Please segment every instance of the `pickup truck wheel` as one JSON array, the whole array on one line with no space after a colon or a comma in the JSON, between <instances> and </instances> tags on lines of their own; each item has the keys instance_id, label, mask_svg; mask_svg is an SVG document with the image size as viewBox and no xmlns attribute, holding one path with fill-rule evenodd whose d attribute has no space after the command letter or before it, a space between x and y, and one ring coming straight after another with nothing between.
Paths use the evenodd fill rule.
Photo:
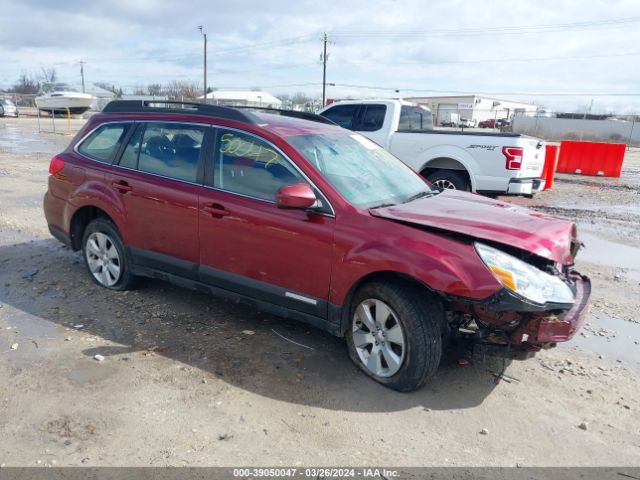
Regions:
<instances>
[{"instance_id":1,"label":"pickup truck wheel","mask_svg":"<svg viewBox=\"0 0 640 480\"><path fill-rule=\"evenodd\" d=\"M351 321L346 337L349 354L353 362L370 377L381 384L398 391L407 392L419 389L436 371L439 365L442 349L441 321L444 316L441 304L427 293L404 283L376 283L366 284L354 297L351 305L350 316Z\"/></svg>"},{"instance_id":2,"label":"pickup truck wheel","mask_svg":"<svg viewBox=\"0 0 640 480\"><path fill-rule=\"evenodd\" d=\"M425 177L432 183L432 184L441 190L450 189L468 191L470 190L470 185L464 175L454 170L436 170Z\"/></svg>"},{"instance_id":3,"label":"pickup truck wheel","mask_svg":"<svg viewBox=\"0 0 640 480\"><path fill-rule=\"evenodd\" d=\"M82 242L83 255L85 263L94 282L103 287L114 290L127 290L133 287L137 279L131 273L124 246L117 229L113 223L103 218L99 218L90 222L85 229Z\"/></svg>"}]
</instances>

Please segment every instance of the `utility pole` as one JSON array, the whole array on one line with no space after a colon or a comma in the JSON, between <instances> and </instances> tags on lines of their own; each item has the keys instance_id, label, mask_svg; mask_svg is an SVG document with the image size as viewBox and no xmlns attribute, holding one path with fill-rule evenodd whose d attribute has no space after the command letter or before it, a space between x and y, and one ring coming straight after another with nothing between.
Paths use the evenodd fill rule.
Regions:
<instances>
[{"instance_id":1,"label":"utility pole","mask_svg":"<svg viewBox=\"0 0 640 480\"><path fill-rule=\"evenodd\" d=\"M203 36L204 40L204 103L208 103L207 98L207 34L203 31L203 27L202 25L198 27L198 28Z\"/></svg>"},{"instance_id":2,"label":"utility pole","mask_svg":"<svg viewBox=\"0 0 640 480\"><path fill-rule=\"evenodd\" d=\"M82 60L78 63L80 63L80 70L82 82L82 92L85 93L85 81L83 65L84 65L85 61Z\"/></svg>"},{"instance_id":3,"label":"utility pole","mask_svg":"<svg viewBox=\"0 0 640 480\"><path fill-rule=\"evenodd\" d=\"M323 64L323 76L322 97L322 108L324 108L326 101L326 76L327 54L327 34L326 31L323 35L323 52L322 56Z\"/></svg>"}]
</instances>

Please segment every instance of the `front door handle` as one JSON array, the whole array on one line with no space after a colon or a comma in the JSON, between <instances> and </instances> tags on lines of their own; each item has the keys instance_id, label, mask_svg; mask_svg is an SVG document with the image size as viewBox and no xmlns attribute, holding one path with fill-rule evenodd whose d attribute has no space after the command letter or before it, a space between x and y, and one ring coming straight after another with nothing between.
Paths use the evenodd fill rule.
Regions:
<instances>
[{"instance_id":1,"label":"front door handle","mask_svg":"<svg viewBox=\"0 0 640 480\"><path fill-rule=\"evenodd\" d=\"M112 182L112 186L121 193L125 193L131 191L132 187L125 181L119 180L121 181L114 181Z\"/></svg>"},{"instance_id":2,"label":"front door handle","mask_svg":"<svg viewBox=\"0 0 640 480\"><path fill-rule=\"evenodd\" d=\"M201 209L205 212L215 217L221 217L226 216L230 214L230 212L225 209L222 205L218 204L209 204L211 205L206 205Z\"/></svg>"}]
</instances>

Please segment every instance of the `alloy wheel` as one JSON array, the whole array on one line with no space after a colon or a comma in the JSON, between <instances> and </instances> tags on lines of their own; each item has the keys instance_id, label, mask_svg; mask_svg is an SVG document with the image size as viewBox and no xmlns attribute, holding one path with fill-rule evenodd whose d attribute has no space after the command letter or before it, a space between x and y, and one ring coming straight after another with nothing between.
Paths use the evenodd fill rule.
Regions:
<instances>
[{"instance_id":1,"label":"alloy wheel","mask_svg":"<svg viewBox=\"0 0 640 480\"><path fill-rule=\"evenodd\" d=\"M85 247L85 253L89 269L96 280L102 285L108 287L112 287L119 281L122 270L122 263L119 254L113 241L109 235L101 232L93 232L87 239Z\"/></svg>"},{"instance_id":2,"label":"alloy wheel","mask_svg":"<svg viewBox=\"0 0 640 480\"><path fill-rule=\"evenodd\" d=\"M432 183L437 187L441 190L448 189L456 190L456 186L450 180L444 179L439 179Z\"/></svg>"},{"instance_id":3,"label":"alloy wheel","mask_svg":"<svg viewBox=\"0 0 640 480\"><path fill-rule=\"evenodd\" d=\"M402 326L393 310L383 301L376 299L366 299L360 303L355 311L352 326L352 338L358 357L367 370L375 376L384 377L391 377L400 370L404 360L406 351L405 335Z\"/></svg>"}]
</instances>

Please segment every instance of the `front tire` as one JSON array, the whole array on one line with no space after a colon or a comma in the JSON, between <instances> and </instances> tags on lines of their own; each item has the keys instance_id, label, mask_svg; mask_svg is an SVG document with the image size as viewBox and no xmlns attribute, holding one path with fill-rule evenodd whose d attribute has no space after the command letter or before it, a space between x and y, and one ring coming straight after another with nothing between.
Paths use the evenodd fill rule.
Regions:
<instances>
[{"instance_id":1,"label":"front tire","mask_svg":"<svg viewBox=\"0 0 640 480\"><path fill-rule=\"evenodd\" d=\"M382 283L375 282L365 285L354 296L350 310L350 323L346 336L348 351L353 362L367 375L382 385L401 392L409 392L421 388L435 373L439 365L442 352L442 340L441 327L444 315L441 303L428 293L404 282Z\"/></svg>"},{"instance_id":2,"label":"front tire","mask_svg":"<svg viewBox=\"0 0 640 480\"><path fill-rule=\"evenodd\" d=\"M119 232L112 222L103 218L99 218L90 222L83 233L82 248L85 264L93 281L104 288L121 291L130 289L134 286L136 278L132 273Z\"/></svg>"}]
</instances>

